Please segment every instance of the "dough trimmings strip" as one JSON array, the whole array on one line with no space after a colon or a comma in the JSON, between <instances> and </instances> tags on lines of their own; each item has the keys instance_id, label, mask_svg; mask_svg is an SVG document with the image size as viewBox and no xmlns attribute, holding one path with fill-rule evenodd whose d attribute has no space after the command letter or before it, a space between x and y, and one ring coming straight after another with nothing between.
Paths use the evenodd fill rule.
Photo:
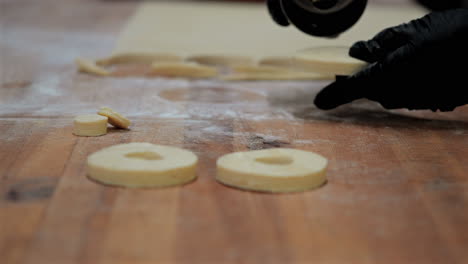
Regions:
<instances>
[{"instance_id":1,"label":"dough trimmings strip","mask_svg":"<svg viewBox=\"0 0 468 264\"><path fill-rule=\"evenodd\" d=\"M123 64L146 64L150 65L156 62L178 62L183 61L182 57L173 54L155 53L124 53L122 54L117 54L110 57L99 59L96 62L97 65L102 66L107 66Z\"/></svg>"},{"instance_id":2,"label":"dough trimmings strip","mask_svg":"<svg viewBox=\"0 0 468 264\"><path fill-rule=\"evenodd\" d=\"M179 63L175 62L173 63L156 63L152 64L151 75L161 76L168 77L175 77L198 78L210 78L218 76L218 71L215 67L200 65L195 63L187 62L183 62Z\"/></svg>"},{"instance_id":3,"label":"dough trimmings strip","mask_svg":"<svg viewBox=\"0 0 468 264\"><path fill-rule=\"evenodd\" d=\"M324 47L316 47L300 51L294 56L293 63L295 66L305 70L309 70L325 74L344 75L350 75L355 73L367 65L367 63L351 57L348 55L349 47L337 46L328 46Z\"/></svg>"},{"instance_id":4,"label":"dough trimmings strip","mask_svg":"<svg viewBox=\"0 0 468 264\"><path fill-rule=\"evenodd\" d=\"M254 73L252 74L260 73L264 74L273 73L287 73L291 72L291 70L287 68L275 66L255 65L252 66L248 65L239 65L241 66L236 66L232 67L232 71L236 73L248 73L246 74Z\"/></svg>"},{"instance_id":5,"label":"dough trimmings strip","mask_svg":"<svg viewBox=\"0 0 468 264\"><path fill-rule=\"evenodd\" d=\"M268 73L236 73L228 75L221 76L220 79L226 81L266 81L270 80L272 81L305 80L331 80L335 78L329 75L319 74L321 73L307 72L290 72Z\"/></svg>"},{"instance_id":6,"label":"dough trimmings strip","mask_svg":"<svg viewBox=\"0 0 468 264\"><path fill-rule=\"evenodd\" d=\"M267 57L263 58L259 61L259 65L262 66L269 66L280 67L288 69L290 69L294 68L294 66L293 57L283 56L285 57Z\"/></svg>"},{"instance_id":7,"label":"dough trimmings strip","mask_svg":"<svg viewBox=\"0 0 468 264\"><path fill-rule=\"evenodd\" d=\"M190 62L195 62L199 64L213 66L224 66L231 67L241 65L252 65L254 64L254 60L250 57L246 56L239 56L219 55L199 55L195 56L192 56L186 59Z\"/></svg>"}]
</instances>

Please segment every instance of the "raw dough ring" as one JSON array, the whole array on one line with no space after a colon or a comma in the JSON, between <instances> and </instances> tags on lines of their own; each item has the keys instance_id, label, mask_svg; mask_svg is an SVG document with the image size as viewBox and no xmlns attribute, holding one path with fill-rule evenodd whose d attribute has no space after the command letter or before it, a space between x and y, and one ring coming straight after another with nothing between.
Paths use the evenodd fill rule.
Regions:
<instances>
[{"instance_id":1,"label":"raw dough ring","mask_svg":"<svg viewBox=\"0 0 468 264\"><path fill-rule=\"evenodd\" d=\"M143 187L164 187L184 184L194 180L196 177L196 170L198 159L196 155L189 151L183 149L146 143L130 143L112 146L101 150L90 155L87 162L87 171L90 178L105 184L134 188Z\"/></svg>"},{"instance_id":2,"label":"raw dough ring","mask_svg":"<svg viewBox=\"0 0 468 264\"><path fill-rule=\"evenodd\" d=\"M244 152L240 152L228 154L218 159L217 164L217 174L216 179L222 183L230 186L248 190L262 191L267 192L294 192L303 191L319 187L325 183L326 179L326 175L327 159L315 153L300 150L290 149L269 149Z\"/></svg>"}]
</instances>

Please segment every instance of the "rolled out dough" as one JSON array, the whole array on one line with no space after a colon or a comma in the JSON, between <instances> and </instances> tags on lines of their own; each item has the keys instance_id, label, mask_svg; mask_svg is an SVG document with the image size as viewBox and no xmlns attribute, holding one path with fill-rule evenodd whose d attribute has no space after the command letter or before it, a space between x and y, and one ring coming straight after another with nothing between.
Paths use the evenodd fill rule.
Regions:
<instances>
[{"instance_id":1,"label":"rolled out dough","mask_svg":"<svg viewBox=\"0 0 468 264\"><path fill-rule=\"evenodd\" d=\"M325 67L317 67L313 48L320 47L349 47L356 41L369 39L381 30L422 16L428 12L417 6L406 5L402 8L389 6L369 5L361 20L351 29L335 39L319 38L309 36L300 32L294 27L283 28L276 25L269 16L264 3L200 2L156 2L149 1L142 3L123 30L112 54L114 59L127 54L154 54L179 56L203 64L230 66L246 62L256 61L266 58L278 57L287 59L275 64L268 64L264 59L261 64L281 66L293 71L317 72L330 76L337 74L347 74L357 68L349 66L349 58L342 60L334 60L333 65ZM92 67L91 72L102 75L107 75L104 71ZM108 64L109 62L100 60L98 64ZM151 57L141 59L145 61L152 61ZM266 78L268 74L264 74L259 77ZM343 50L337 50L340 56ZM278 76L271 75L272 80Z\"/></svg>"},{"instance_id":2,"label":"rolled out dough","mask_svg":"<svg viewBox=\"0 0 468 264\"><path fill-rule=\"evenodd\" d=\"M327 159L315 153L300 150L290 149L268 149L245 152L240 152L228 154L218 159L217 164L217 172L216 179L222 183L233 187L250 190L269 192L294 192L303 191L319 187L325 183L326 179L326 175Z\"/></svg>"}]
</instances>

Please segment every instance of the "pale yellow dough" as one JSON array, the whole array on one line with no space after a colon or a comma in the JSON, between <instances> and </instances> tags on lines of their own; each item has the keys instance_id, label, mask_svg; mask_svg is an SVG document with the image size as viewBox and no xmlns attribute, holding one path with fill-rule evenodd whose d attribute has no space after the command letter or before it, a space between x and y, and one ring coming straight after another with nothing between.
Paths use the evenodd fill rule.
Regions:
<instances>
[{"instance_id":1,"label":"pale yellow dough","mask_svg":"<svg viewBox=\"0 0 468 264\"><path fill-rule=\"evenodd\" d=\"M259 65L262 66L283 67L281 68L292 69L296 67L296 66L293 61L293 57L291 56L275 56L271 57L267 57L263 58L259 61Z\"/></svg>"},{"instance_id":2,"label":"pale yellow dough","mask_svg":"<svg viewBox=\"0 0 468 264\"><path fill-rule=\"evenodd\" d=\"M218 71L215 67L200 65L195 63L187 62L183 62L179 63L175 62L176 63L156 63L152 64L151 74L168 77L175 77L198 78L209 78L218 76Z\"/></svg>"},{"instance_id":3,"label":"pale yellow dough","mask_svg":"<svg viewBox=\"0 0 468 264\"><path fill-rule=\"evenodd\" d=\"M242 189L269 192L295 192L308 190L316 188L322 185L326 182L326 170L328 162L326 158L312 152L292 149L269 149L244 152L240 152L228 154L218 159L217 164L217 172L216 179L226 185Z\"/></svg>"},{"instance_id":4,"label":"pale yellow dough","mask_svg":"<svg viewBox=\"0 0 468 264\"><path fill-rule=\"evenodd\" d=\"M187 57L187 61L194 62L205 65L218 66L226 66L231 67L241 65L254 65L254 61L251 57L245 56L212 55L200 55L196 56L192 56L188 58Z\"/></svg>"},{"instance_id":5,"label":"pale yellow dough","mask_svg":"<svg viewBox=\"0 0 468 264\"><path fill-rule=\"evenodd\" d=\"M107 126L108 118L106 117L94 114L88 115L82 115L75 117L74 122L74 127L73 134L80 136L88 136L92 137L105 135L107 132Z\"/></svg>"},{"instance_id":6,"label":"pale yellow dough","mask_svg":"<svg viewBox=\"0 0 468 264\"><path fill-rule=\"evenodd\" d=\"M115 127L124 129L128 129L131 124L131 121L125 117L118 113L112 109L107 107L101 107L101 108L98 113L99 115L104 116L108 118L108 122Z\"/></svg>"},{"instance_id":7,"label":"pale yellow dough","mask_svg":"<svg viewBox=\"0 0 468 264\"><path fill-rule=\"evenodd\" d=\"M317 54L312 51L300 52L309 48L324 47L349 47L357 41L369 39L383 29L403 23L427 14L427 10L415 5L407 4L403 7L386 5L369 4L364 14L357 24L337 38L320 38L306 35L293 27L286 28L275 25L268 13L264 3L239 3L231 1L144 1L123 29L112 53L113 61L128 61L128 54L173 54L201 64L221 66L232 66L262 60L260 64L282 66L294 71L316 72L330 76L337 74L351 74L363 66L343 55L342 50L336 50L337 54L331 55L338 59L339 55L345 60L327 60L322 51ZM95 74L106 75L109 74L94 65L87 65L86 71ZM138 61L151 62L153 57L138 57ZM184 77L176 66L174 70L177 76ZM109 60L99 60L98 64L109 64ZM278 79L282 76L271 75L271 79ZM257 75L261 79L267 79L267 75ZM251 76L241 78L255 78Z\"/></svg>"},{"instance_id":8,"label":"pale yellow dough","mask_svg":"<svg viewBox=\"0 0 468 264\"><path fill-rule=\"evenodd\" d=\"M81 72L100 76L107 76L111 73L104 68L97 65L94 61L87 59L81 58L77 58L75 61L76 65L78 66L78 70Z\"/></svg>"},{"instance_id":9,"label":"pale yellow dough","mask_svg":"<svg viewBox=\"0 0 468 264\"><path fill-rule=\"evenodd\" d=\"M220 77L222 80L231 81L244 81L267 80L320 80L331 79L332 77L324 74L314 73L316 72L295 71L284 67L260 65L254 66L248 66L244 65L242 66L236 66L232 67L233 74L228 75Z\"/></svg>"},{"instance_id":10,"label":"pale yellow dough","mask_svg":"<svg viewBox=\"0 0 468 264\"><path fill-rule=\"evenodd\" d=\"M242 73L251 74L249 73L258 74L256 73L264 74L269 73L267 74L284 73L288 73L292 71L287 68L283 67L272 66L256 65L237 65L239 66L234 66L232 67L232 71L236 73Z\"/></svg>"},{"instance_id":11,"label":"pale yellow dough","mask_svg":"<svg viewBox=\"0 0 468 264\"><path fill-rule=\"evenodd\" d=\"M96 64L100 66L108 66L122 64L151 64L157 62L178 62L183 61L182 57L173 54L153 53L126 53L114 55L110 57L97 60Z\"/></svg>"},{"instance_id":12,"label":"pale yellow dough","mask_svg":"<svg viewBox=\"0 0 468 264\"><path fill-rule=\"evenodd\" d=\"M184 184L193 181L196 177L196 171L198 160L197 156L193 153L183 149L146 143L131 143L112 146L101 150L90 155L87 161L87 173L90 178L105 184L134 188L165 187Z\"/></svg>"},{"instance_id":13,"label":"pale yellow dough","mask_svg":"<svg viewBox=\"0 0 468 264\"><path fill-rule=\"evenodd\" d=\"M315 47L298 52L292 59L293 64L300 69L326 74L345 75L350 75L358 71L367 65L367 63L351 57L348 55L349 47L343 46L328 46L324 47Z\"/></svg>"},{"instance_id":14,"label":"pale yellow dough","mask_svg":"<svg viewBox=\"0 0 468 264\"><path fill-rule=\"evenodd\" d=\"M329 76L333 79L335 75L350 75L358 71L367 65L367 63L351 57L348 55L349 47L345 46L325 46L321 47L315 47L299 51L295 54L290 56L276 57L270 57L260 60L259 64L262 66L269 66L280 67L292 70L310 72L314 72Z\"/></svg>"},{"instance_id":15,"label":"pale yellow dough","mask_svg":"<svg viewBox=\"0 0 468 264\"><path fill-rule=\"evenodd\" d=\"M236 73L228 75L222 76L221 75L220 79L226 81L254 81L271 80L275 80L279 81L284 80L284 81L289 80L329 80L333 78L327 75L313 72L295 72L291 71L291 72L267 73Z\"/></svg>"}]
</instances>

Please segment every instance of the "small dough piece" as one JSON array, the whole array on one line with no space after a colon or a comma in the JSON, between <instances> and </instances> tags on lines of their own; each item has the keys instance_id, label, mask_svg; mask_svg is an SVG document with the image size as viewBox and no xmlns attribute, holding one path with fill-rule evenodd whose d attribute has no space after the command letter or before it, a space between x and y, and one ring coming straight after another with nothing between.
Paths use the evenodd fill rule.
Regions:
<instances>
[{"instance_id":1,"label":"small dough piece","mask_svg":"<svg viewBox=\"0 0 468 264\"><path fill-rule=\"evenodd\" d=\"M116 112L112 109L107 107L101 107L101 108L98 113L99 115L104 116L108 118L108 122L115 127L119 128L126 129L131 125L131 121L127 119L127 118Z\"/></svg>"},{"instance_id":2,"label":"small dough piece","mask_svg":"<svg viewBox=\"0 0 468 264\"><path fill-rule=\"evenodd\" d=\"M254 64L254 60L250 57L246 56L239 56L219 55L201 55L197 56L192 56L187 59L187 61L191 62L195 62L203 65L218 66L223 66L232 67L238 65L252 65Z\"/></svg>"},{"instance_id":3,"label":"small dough piece","mask_svg":"<svg viewBox=\"0 0 468 264\"><path fill-rule=\"evenodd\" d=\"M191 63L187 62L181 63L173 62L175 63L156 63L152 64L152 69L151 74L156 75L170 77L176 77L199 78L209 78L214 77L218 75L218 71L215 67L200 65L195 63Z\"/></svg>"},{"instance_id":4,"label":"small dough piece","mask_svg":"<svg viewBox=\"0 0 468 264\"><path fill-rule=\"evenodd\" d=\"M331 80L335 78L332 76L328 76L323 74L311 72L297 72L289 71L291 72L265 73L237 73L229 75L223 76L219 79L227 81L252 81L273 80L277 81L300 80Z\"/></svg>"},{"instance_id":5,"label":"small dough piece","mask_svg":"<svg viewBox=\"0 0 468 264\"><path fill-rule=\"evenodd\" d=\"M367 65L367 63L351 57L348 55L349 47L337 46L328 46L324 47L315 47L298 52L293 59L293 64L302 69L326 74L343 75L350 75L355 73Z\"/></svg>"},{"instance_id":6,"label":"small dough piece","mask_svg":"<svg viewBox=\"0 0 468 264\"><path fill-rule=\"evenodd\" d=\"M242 189L269 192L294 192L303 191L316 188L324 184L326 180L326 175L327 159L315 153L299 150L278 148L280 149L271 149L232 153L221 157L217 162L217 174L216 179L220 182L229 186L236 187Z\"/></svg>"},{"instance_id":7,"label":"small dough piece","mask_svg":"<svg viewBox=\"0 0 468 264\"><path fill-rule=\"evenodd\" d=\"M150 65L155 62L179 62L183 61L183 58L179 56L171 54L157 53L124 53L120 54L114 55L110 57L97 60L96 64L100 66L107 66L123 64L146 64Z\"/></svg>"},{"instance_id":8,"label":"small dough piece","mask_svg":"<svg viewBox=\"0 0 468 264\"><path fill-rule=\"evenodd\" d=\"M146 143L131 143L116 145L103 149L90 155L87 161L87 173L90 178L102 183L116 186L120 186L133 188L164 187L184 184L193 181L196 177L196 171L198 160L197 156L193 153L183 149Z\"/></svg>"},{"instance_id":9,"label":"small dough piece","mask_svg":"<svg viewBox=\"0 0 468 264\"><path fill-rule=\"evenodd\" d=\"M81 72L92 74L100 76L109 76L110 74L111 73L104 68L97 65L94 61L87 59L81 58L77 58L75 61L78 67L78 70Z\"/></svg>"},{"instance_id":10,"label":"small dough piece","mask_svg":"<svg viewBox=\"0 0 468 264\"><path fill-rule=\"evenodd\" d=\"M89 115L82 115L75 117L74 122L74 129L73 134L80 136L101 136L107 134L107 125L108 119L107 117L95 114L91 114Z\"/></svg>"}]
</instances>

